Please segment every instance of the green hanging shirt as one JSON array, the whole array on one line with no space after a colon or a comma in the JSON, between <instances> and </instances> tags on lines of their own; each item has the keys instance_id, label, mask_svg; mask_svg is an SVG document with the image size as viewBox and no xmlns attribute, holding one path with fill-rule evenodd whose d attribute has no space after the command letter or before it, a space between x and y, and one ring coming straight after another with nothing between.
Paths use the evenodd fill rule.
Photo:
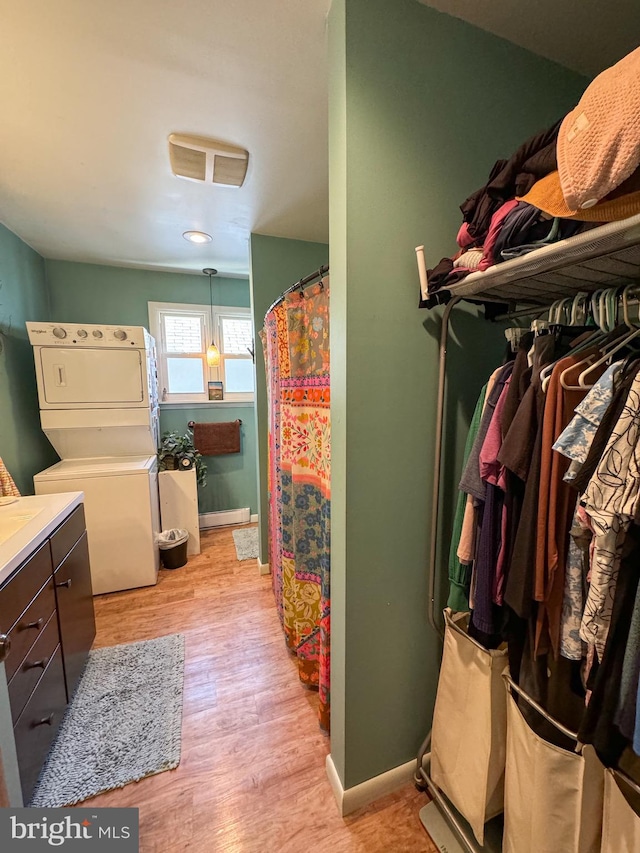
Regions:
<instances>
[{"instance_id":1,"label":"green hanging shirt","mask_svg":"<svg viewBox=\"0 0 640 853\"><path fill-rule=\"evenodd\" d=\"M464 564L459 561L457 554L462 528L467 497L466 493L459 491L454 519L448 566L449 586L449 593L447 606L454 611L469 611L469 593L471 577L471 565ZM475 407L464 449L463 470L466 464L480 425L487 388L486 383L481 391Z\"/></svg>"}]
</instances>

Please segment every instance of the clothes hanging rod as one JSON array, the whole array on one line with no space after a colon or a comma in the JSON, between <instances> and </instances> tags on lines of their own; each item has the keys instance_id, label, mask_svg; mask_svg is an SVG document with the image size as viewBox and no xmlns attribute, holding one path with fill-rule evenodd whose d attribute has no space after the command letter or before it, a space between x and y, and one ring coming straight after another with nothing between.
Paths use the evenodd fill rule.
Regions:
<instances>
[{"instance_id":1,"label":"clothes hanging rod","mask_svg":"<svg viewBox=\"0 0 640 853\"><path fill-rule=\"evenodd\" d=\"M303 288L307 285L313 283L316 279L324 277L329 271L329 265L323 265L315 272L301 279L293 285L285 290L270 306L265 313L265 317L286 298L287 295L300 288Z\"/></svg>"},{"instance_id":2,"label":"clothes hanging rod","mask_svg":"<svg viewBox=\"0 0 640 853\"><path fill-rule=\"evenodd\" d=\"M492 319L495 321L505 321L513 319L517 319L522 317L537 316L548 311L550 306L532 306L532 307L510 311L508 311L503 314L498 314Z\"/></svg>"}]
</instances>

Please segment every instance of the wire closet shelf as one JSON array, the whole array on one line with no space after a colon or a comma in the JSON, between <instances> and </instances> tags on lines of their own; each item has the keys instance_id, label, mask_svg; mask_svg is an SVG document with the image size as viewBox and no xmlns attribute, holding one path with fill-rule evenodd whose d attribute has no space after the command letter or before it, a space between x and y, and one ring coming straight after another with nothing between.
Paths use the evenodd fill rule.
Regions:
<instances>
[{"instance_id":1,"label":"wire closet shelf","mask_svg":"<svg viewBox=\"0 0 640 853\"><path fill-rule=\"evenodd\" d=\"M640 283L640 214L619 222L609 223L493 267L484 272L471 273L462 281L429 294L424 245L416 248L421 294L424 301L431 295L436 296L431 307L446 303L440 326L439 369L434 456L434 470L428 577L428 617L431 628L443 639L443 629L438 620L436 588L438 565L438 534L439 530L444 427L447 355L450 320L454 307L466 299L509 304L512 309L518 306L548 306L559 300L622 285ZM455 809L431 778L430 771L431 731L418 751L415 781L417 786L428 791L466 853L499 853L502 847L500 838L487 840L482 848L472 836L464 819ZM639 793L638 785L624 773L616 769L613 773ZM531 704L536 705L531 698L511 682L510 687ZM538 708L551 723L558 725L542 708Z\"/></svg>"},{"instance_id":2,"label":"wire closet shelf","mask_svg":"<svg viewBox=\"0 0 640 853\"><path fill-rule=\"evenodd\" d=\"M621 284L638 282L640 278L640 214L622 221L606 224L534 251L522 257L496 265L483 272L474 272L458 283L437 291L435 295L446 294L470 299L534 305L546 305L560 298L572 297L580 290L589 292ZM416 249L422 296L427 297L427 274L423 246Z\"/></svg>"}]
</instances>

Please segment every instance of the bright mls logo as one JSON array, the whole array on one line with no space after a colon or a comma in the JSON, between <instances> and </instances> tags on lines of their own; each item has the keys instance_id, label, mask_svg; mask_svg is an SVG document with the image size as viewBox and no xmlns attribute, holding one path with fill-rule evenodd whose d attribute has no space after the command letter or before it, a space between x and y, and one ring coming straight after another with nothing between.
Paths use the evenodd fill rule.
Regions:
<instances>
[{"instance_id":1,"label":"bright mls logo","mask_svg":"<svg viewBox=\"0 0 640 853\"><path fill-rule=\"evenodd\" d=\"M85 818L81 823L72 821L70 816L65 817L63 821L53 822L43 815L39 822L30 821L26 823L18 820L14 814L10 817L11 827L11 840L32 840L39 839L46 840L50 846L59 846L68 840L89 840L93 838L93 834L88 831L93 827L92 822Z\"/></svg>"},{"instance_id":2,"label":"bright mls logo","mask_svg":"<svg viewBox=\"0 0 640 853\"><path fill-rule=\"evenodd\" d=\"M138 809L56 809L0 809L0 850L7 853L38 853L52 848L85 853L139 853Z\"/></svg>"}]
</instances>

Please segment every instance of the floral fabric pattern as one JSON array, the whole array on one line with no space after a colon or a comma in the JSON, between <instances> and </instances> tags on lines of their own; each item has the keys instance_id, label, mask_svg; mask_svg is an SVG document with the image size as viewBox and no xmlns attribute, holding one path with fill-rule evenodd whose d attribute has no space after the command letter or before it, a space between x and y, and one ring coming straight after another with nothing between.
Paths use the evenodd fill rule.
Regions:
<instances>
[{"instance_id":1,"label":"floral fabric pattern","mask_svg":"<svg viewBox=\"0 0 640 853\"><path fill-rule=\"evenodd\" d=\"M609 627L620 566L621 552L626 532L637 513L640 497L640 373L634 380L626 404L609 440L600 462L583 495L583 502L594 529L594 544L590 585L580 631L582 639L595 646L598 657L602 659Z\"/></svg>"},{"instance_id":2,"label":"floral fabric pattern","mask_svg":"<svg viewBox=\"0 0 640 853\"><path fill-rule=\"evenodd\" d=\"M587 456L597 429L613 397L614 385L615 378L620 369L621 361L610 366L598 380L581 403L576 407L574 417L553 445L553 449L573 461L564 477L565 482L571 482L577 475Z\"/></svg>"},{"instance_id":3,"label":"floral fabric pattern","mask_svg":"<svg viewBox=\"0 0 640 853\"><path fill-rule=\"evenodd\" d=\"M321 726L328 731L330 718L330 481L331 456L329 347L329 280L325 280L301 293L292 293L265 318L265 328L261 334L267 371L269 446L268 476L269 492L269 554L274 594L288 649L296 656L300 680L307 686L319 689L320 698L319 717Z\"/></svg>"},{"instance_id":4,"label":"floral fabric pattern","mask_svg":"<svg viewBox=\"0 0 640 853\"><path fill-rule=\"evenodd\" d=\"M584 644L580 636L580 629L589 569L589 556L591 536L590 528L582 519L583 509L578 505L575 511L570 532L569 546L566 565L560 640L560 654L570 660L581 660L584 655Z\"/></svg>"}]
</instances>

